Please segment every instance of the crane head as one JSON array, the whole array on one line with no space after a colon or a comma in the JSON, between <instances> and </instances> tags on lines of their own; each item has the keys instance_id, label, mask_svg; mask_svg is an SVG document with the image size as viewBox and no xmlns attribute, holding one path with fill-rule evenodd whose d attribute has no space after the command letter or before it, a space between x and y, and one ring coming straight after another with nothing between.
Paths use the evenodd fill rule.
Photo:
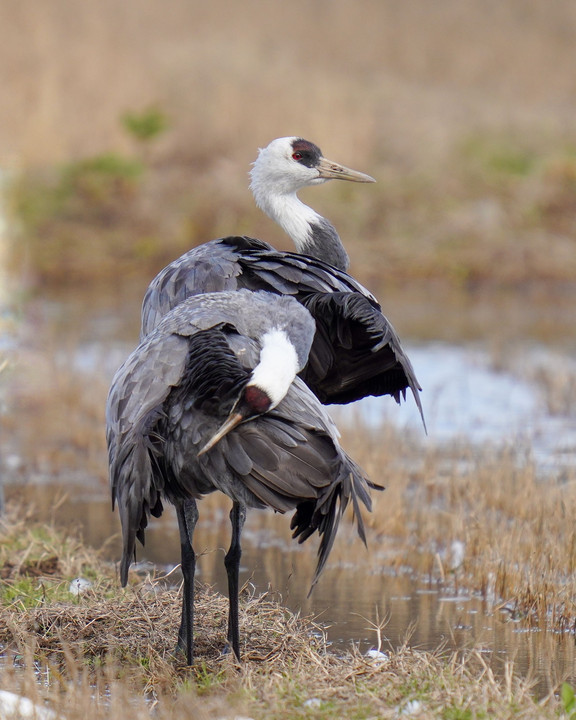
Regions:
<instances>
[{"instance_id":1,"label":"crane head","mask_svg":"<svg viewBox=\"0 0 576 720\"><path fill-rule=\"evenodd\" d=\"M241 423L263 414L272 408L273 401L264 390L253 385L248 384L244 389L234 406L232 411L224 422L198 453L198 458L215 446L222 438Z\"/></svg>"},{"instance_id":2,"label":"crane head","mask_svg":"<svg viewBox=\"0 0 576 720\"><path fill-rule=\"evenodd\" d=\"M297 192L301 188L322 183L330 179L337 179L367 183L375 182L374 178L363 173L353 170L333 161L326 159L318 146L311 142L299 137L285 137L274 140L266 147L261 149L251 171L251 186L253 190L263 186L274 189L277 194L288 194Z\"/></svg>"},{"instance_id":3,"label":"crane head","mask_svg":"<svg viewBox=\"0 0 576 720\"><path fill-rule=\"evenodd\" d=\"M202 448L198 454L200 456L216 445L223 437L241 423L252 419L270 411L282 401L294 379L306 362L314 332L315 325L307 311L303 315L299 306L290 301L292 311L298 310L297 316L293 318L292 331L302 330L303 338L298 332L298 343L300 347L300 355L285 329L276 328L264 333L261 339L261 348L259 361L241 392L226 420L206 444ZM301 314L307 321L302 325Z\"/></svg>"}]
</instances>

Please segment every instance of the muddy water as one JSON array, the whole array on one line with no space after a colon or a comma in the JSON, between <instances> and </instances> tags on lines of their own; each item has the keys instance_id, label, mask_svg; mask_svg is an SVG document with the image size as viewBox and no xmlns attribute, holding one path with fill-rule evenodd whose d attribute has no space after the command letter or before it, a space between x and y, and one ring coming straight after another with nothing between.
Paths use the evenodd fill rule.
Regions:
<instances>
[{"instance_id":1,"label":"muddy water","mask_svg":"<svg viewBox=\"0 0 576 720\"><path fill-rule=\"evenodd\" d=\"M509 442L533 449L543 469L574 466L576 455L576 420L572 414L550 415L545 399L533 380L538 363L565 362L572 372L575 355L569 331L573 302L554 300L546 312L540 297L537 312L515 296L507 303L492 297L468 305L430 297L411 299L399 295L392 298L388 312L398 328L411 330L410 353L426 393L423 397L429 436L423 434L412 402L399 409L392 402L368 400L352 410L336 410L338 424L353 423L357 412L372 426L391 421L420 434L422 443L445 443L461 436L473 442ZM353 641L364 651L378 642L373 624L386 617L384 649L409 641L412 646L429 649L478 647L499 674L510 661L518 673L537 677L542 695L561 678L576 676L574 638L525 631L486 599L459 592L457 586L440 586L404 567L391 574L384 562L363 564L364 548L343 528L326 571L310 599L307 595L313 567L312 549L290 543L287 518L252 511L244 532L243 580L260 592L270 588L290 607L318 617L335 648L347 648ZM4 331L2 348L48 371L43 389L53 381L53 368L81 373L80 394L97 385L106 388L115 369L137 341L139 301L144 288L121 288L97 298L54 297L28 303L23 319ZM119 525L110 510L101 444L92 452L90 442L75 437L76 457L84 452L91 462L70 464L67 453L50 453L51 423L41 423L31 444L14 431L17 420L0 439L0 471L6 482L7 497L34 503L39 517L82 530L85 540L114 560L119 557ZM223 556L229 537L229 522L221 504L210 498L202 503L197 550L201 552L199 577L225 591ZM168 511L161 520L153 522L141 558L168 568L178 562L179 549L174 515ZM57 386L37 402L56 407L63 401ZM19 415L18 396L11 406L6 384L2 390L11 414ZM94 432L101 432L101 407L95 411Z\"/></svg>"}]
</instances>

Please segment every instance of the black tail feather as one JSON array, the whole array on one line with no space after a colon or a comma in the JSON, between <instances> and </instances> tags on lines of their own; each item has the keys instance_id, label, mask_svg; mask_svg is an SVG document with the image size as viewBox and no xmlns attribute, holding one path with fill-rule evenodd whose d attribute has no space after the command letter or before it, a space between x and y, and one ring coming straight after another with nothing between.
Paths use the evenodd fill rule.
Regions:
<instances>
[{"instance_id":1,"label":"black tail feather","mask_svg":"<svg viewBox=\"0 0 576 720\"><path fill-rule=\"evenodd\" d=\"M366 478L363 472L349 457L345 455L345 466L340 480L329 487L326 494L314 500L308 500L299 504L289 526L293 532L292 537L302 543L317 531L321 538L318 550L318 559L309 594L312 592L325 566L336 536L342 515L351 500L358 534L363 543L367 546L367 540L361 505L370 511L372 505L369 489L383 489Z\"/></svg>"}]
</instances>

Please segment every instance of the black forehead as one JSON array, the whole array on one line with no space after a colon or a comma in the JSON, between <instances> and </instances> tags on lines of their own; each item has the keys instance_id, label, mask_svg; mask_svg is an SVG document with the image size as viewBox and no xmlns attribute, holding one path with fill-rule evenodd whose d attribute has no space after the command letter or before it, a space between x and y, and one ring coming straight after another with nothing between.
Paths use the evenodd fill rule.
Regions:
<instances>
[{"instance_id":1,"label":"black forehead","mask_svg":"<svg viewBox=\"0 0 576 720\"><path fill-rule=\"evenodd\" d=\"M311 142L301 138L295 139L292 144L292 149L294 153L298 152L302 156L299 162L307 167L313 167L317 165L322 156L322 152L318 146Z\"/></svg>"}]
</instances>

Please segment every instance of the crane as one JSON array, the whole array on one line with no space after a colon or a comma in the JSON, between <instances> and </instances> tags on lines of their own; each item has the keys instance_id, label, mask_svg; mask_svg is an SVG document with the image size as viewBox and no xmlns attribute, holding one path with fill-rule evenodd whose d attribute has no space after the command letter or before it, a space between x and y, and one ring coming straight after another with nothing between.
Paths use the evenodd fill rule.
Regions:
<instances>
[{"instance_id":1,"label":"crane","mask_svg":"<svg viewBox=\"0 0 576 720\"><path fill-rule=\"evenodd\" d=\"M359 535L366 542L360 506L371 509L370 489L378 488L340 447L336 428L321 403L297 375L307 363L316 331L314 319L306 308L294 298L263 291L238 290L195 295L176 305L142 341L115 374L107 400L106 419L112 496L120 514L123 538L123 550L120 568L121 584L126 585L137 538L142 542L150 515L160 517L165 499L175 505L180 535L184 586L178 644L191 664L194 656L193 635L195 554L191 543L198 516L197 499L217 490L231 498L231 543L225 558L229 596L228 643L240 659L238 604L241 534L247 508L270 508L282 513L296 509L290 526L300 543L316 532L320 535L317 566L311 583L313 587L326 563L345 507L352 502Z\"/></svg>"},{"instance_id":2,"label":"crane","mask_svg":"<svg viewBox=\"0 0 576 720\"><path fill-rule=\"evenodd\" d=\"M297 252L280 252L261 240L243 236L231 236L206 242L192 249L165 267L149 285L143 301L141 338L145 337L160 321L163 316L189 296L209 292L235 290L243 288L292 296L306 306L316 322L317 330L306 366L300 375L323 403L349 403L367 396L392 395L398 403L410 388L423 418L419 394L420 388L412 366L392 325L384 315L375 297L347 273L348 257L340 238L331 223L299 200L296 193L302 188L335 179L357 182L374 182L373 178L325 158L316 144L298 137L277 138L260 151L251 171L251 189L258 206L282 227L293 239Z\"/></svg>"}]
</instances>

